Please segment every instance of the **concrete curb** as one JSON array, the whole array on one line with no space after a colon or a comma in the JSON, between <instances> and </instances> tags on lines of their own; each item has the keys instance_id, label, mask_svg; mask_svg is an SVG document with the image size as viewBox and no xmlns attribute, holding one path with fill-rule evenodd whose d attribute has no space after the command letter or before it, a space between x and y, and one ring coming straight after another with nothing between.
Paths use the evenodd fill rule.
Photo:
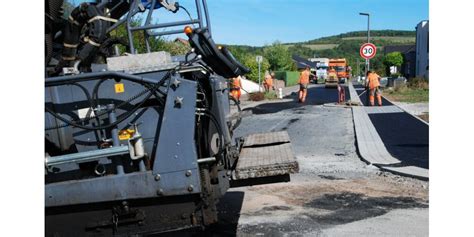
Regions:
<instances>
[{"instance_id":1,"label":"concrete curb","mask_svg":"<svg viewBox=\"0 0 474 237\"><path fill-rule=\"evenodd\" d=\"M356 138L357 150L362 160L367 163L375 166L384 171L386 171L400 175L425 180L429 180L429 170L427 169L412 166L400 167L393 167L391 166L402 163L397 159L390 155L371 121L364 107L354 106L352 110L354 126ZM360 103L360 99L351 82L348 84L351 100Z\"/></svg>"},{"instance_id":2,"label":"concrete curb","mask_svg":"<svg viewBox=\"0 0 474 237\"><path fill-rule=\"evenodd\" d=\"M422 180L428 181L429 179L429 170L427 169L422 168L413 166L399 167L398 167L376 166L379 168L384 171L386 171L403 176L405 176Z\"/></svg>"}]
</instances>

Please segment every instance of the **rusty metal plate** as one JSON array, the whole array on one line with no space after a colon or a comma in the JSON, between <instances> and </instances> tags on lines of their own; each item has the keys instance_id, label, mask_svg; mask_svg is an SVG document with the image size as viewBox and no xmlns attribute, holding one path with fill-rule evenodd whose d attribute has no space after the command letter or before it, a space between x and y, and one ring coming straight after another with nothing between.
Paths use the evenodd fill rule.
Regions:
<instances>
[{"instance_id":1,"label":"rusty metal plate","mask_svg":"<svg viewBox=\"0 0 474 237\"><path fill-rule=\"evenodd\" d=\"M289 135L288 135L287 131L278 131L280 132L264 133L252 134L245 138L244 144L243 147L248 147L260 145L274 144L281 143L289 143L290 141Z\"/></svg>"},{"instance_id":2,"label":"rusty metal plate","mask_svg":"<svg viewBox=\"0 0 474 237\"><path fill-rule=\"evenodd\" d=\"M108 70L115 71L123 71L135 73L141 73L145 72L162 70L177 67L178 63L172 61L171 56L168 52L160 51L161 52L156 52L141 54L131 54L126 56L122 56L114 57L107 58L107 64Z\"/></svg>"}]
</instances>

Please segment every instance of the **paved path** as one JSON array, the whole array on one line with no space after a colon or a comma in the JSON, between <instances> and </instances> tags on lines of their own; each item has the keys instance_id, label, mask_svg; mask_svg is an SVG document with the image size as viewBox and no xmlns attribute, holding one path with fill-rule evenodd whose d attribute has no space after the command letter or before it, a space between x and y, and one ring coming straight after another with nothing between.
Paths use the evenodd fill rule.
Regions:
<instances>
[{"instance_id":1,"label":"paved path","mask_svg":"<svg viewBox=\"0 0 474 237\"><path fill-rule=\"evenodd\" d=\"M428 179L429 175L428 168L428 131L429 127L401 109L383 98L383 106L379 107L361 107L357 106L353 107L353 115L359 153L364 160L384 170L399 174L406 175L422 179ZM350 83L349 90L353 102L364 104L366 96L363 88L356 88Z\"/></svg>"}]
</instances>

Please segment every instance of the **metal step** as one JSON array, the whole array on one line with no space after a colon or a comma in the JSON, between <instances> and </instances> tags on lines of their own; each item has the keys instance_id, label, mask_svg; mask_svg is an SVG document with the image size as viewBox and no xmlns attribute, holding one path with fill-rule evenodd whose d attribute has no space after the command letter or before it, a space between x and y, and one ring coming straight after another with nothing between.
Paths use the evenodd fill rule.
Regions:
<instances>
[{"instance_id":1,"label":"metal step","mask_svg":"<svg viewBox=\"0 0 474 237\"><path fill-rule=\"evenodd\" d=\"M238 162L234 171L234 179L238 180L259 178L275 176L287 175L291 173L295 173L299 171L299 166L293 153L292 148L288 134L285 130L278 132L253 134L245 138L244 144L241 151Z\"/></svg>"}]
</instances>

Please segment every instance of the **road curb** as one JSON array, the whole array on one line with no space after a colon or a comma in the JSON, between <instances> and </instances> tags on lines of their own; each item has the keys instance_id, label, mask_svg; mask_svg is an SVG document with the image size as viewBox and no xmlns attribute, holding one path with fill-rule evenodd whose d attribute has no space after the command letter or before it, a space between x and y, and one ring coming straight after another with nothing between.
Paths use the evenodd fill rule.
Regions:
<instances>
[{"instance_id":1,"label":"road curb","mask_svg":"<svg viewBox=\"0 0 474 237\"><path fill-rule=\"evenodd\" d=\"M400 167L388 167L374 165L377 166L380 170L390 172L399 175L418 179L426 181L429 181L429 171L430 170L412 166ZM411 171L405 171L403 170L408 170L407 169Z\"/></svg>"}]
</instances>

